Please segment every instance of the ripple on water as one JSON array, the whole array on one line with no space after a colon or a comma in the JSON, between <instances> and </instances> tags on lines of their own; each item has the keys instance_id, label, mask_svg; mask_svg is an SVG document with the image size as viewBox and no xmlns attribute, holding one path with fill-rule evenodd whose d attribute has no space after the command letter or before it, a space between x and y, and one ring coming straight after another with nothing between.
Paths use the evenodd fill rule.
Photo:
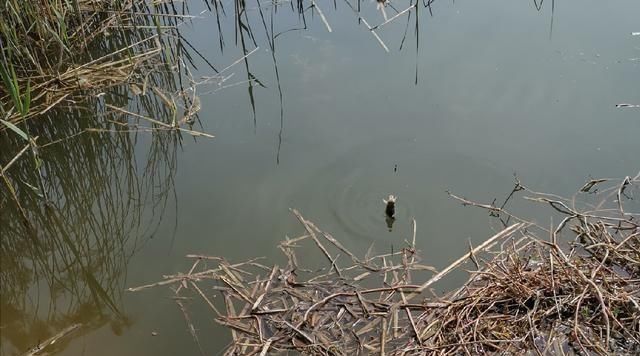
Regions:
<instances>
[{"instance_id":1,"label":"ripple on water","mask_svg":"<svg viewBox=\"0 0 640 356\"><path fill-rule=\"evenodd\" d=\"M284 185L280 187L281 192L280 201L284 210L289 207L299 208L305 216L317 223L321 228L348 243L359 245L400 246L411 237L411 220L415 217L421 226L420 231L425 231L426 226L441 223L447 212L442 209L442 204L453 205L445 193L448 188L483 197L499 182L510 182L510 174L498 171L492 162L430 147L429 143L404 139L381 146L377 140L351 148L327 164L315 166L311 163L293 176L289 172ZM396 208L396 219L391 232L386 226L383 201L391 193L398 197Z\"/></svg>"}]
</instances>

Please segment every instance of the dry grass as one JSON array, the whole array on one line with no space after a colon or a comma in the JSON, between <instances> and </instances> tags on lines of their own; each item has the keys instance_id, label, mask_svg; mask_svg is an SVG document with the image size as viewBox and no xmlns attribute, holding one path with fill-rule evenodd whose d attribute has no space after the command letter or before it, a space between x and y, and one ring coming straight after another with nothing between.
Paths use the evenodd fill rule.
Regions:
<instances>
[{"instance_id":1,"label":"dry grass","mask_svg":"<svg viewBox=\"0 0 640 356\"><path fill-rule=\"evenodd\" d=\"M0 10L5 14L0 21L0 40L3 44L1 63L4 81L0 95L3 119L17 125L23 120L42 115L55 106L77 107L90 98L120 84L134 84L144 88L151 83L140 81L155 71L177 65L181 58L180 44L176 38L178 25L190 17L174 7L150 6L146 1L136 0L103 1L83 0L68 2L40 0L26 2L11 0L2 3ZM28 97L29 104L25 109L21 103Z\"/></svg>"}]
</instances>

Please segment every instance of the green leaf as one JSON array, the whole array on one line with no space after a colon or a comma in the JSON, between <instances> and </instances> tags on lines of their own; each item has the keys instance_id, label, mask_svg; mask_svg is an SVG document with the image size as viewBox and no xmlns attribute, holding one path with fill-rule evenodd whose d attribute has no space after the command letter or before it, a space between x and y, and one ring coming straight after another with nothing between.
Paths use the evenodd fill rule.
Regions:
<instances>
[{"instance_id":1,"label":"green leaf","mask_svg":"<svg viewBox=\"0 0 640 356\"><path fill-rule=\"evenodd\" d=\"M14 83L13 76L14 72L12 67L5 67L4 62L0 67L0 75L8 92L9 92L15 106L19 109L20 103L19 92Z\"/></svg>"},{"instance_id":2,"label":"green leaf","mask_svg":"<svg viewBox=\"0 0 640 356\"><path fill-rule=\"evenodd\" d=\"M28 135L18 127L15 125L9 122L2 119L0 119L0 123L1 122L14 132L22 137L25 141L29 141Z\"/></svg>"}]
</instances>

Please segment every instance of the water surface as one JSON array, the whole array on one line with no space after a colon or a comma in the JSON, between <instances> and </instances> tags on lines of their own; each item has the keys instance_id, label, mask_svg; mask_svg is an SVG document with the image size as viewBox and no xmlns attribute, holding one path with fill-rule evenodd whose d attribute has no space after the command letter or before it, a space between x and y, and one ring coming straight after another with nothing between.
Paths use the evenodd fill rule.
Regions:
<instances>
[{"instance_id":1,"label":"water surface","mask_svg":"<svg viewBox=\"0 0 640 356\"><path fill-rule=\"evenodd\" d=\"M328 32L318 16L306 15L307 29L285 33L275 38L275 56L256 7L247 11L259 49L247 59L250 71L265 87L254 84L250 93L244 62L232 67L227 84L239 84L202 97L201 129L216 136L213 140L184 137L179 143L168 141L161 148L163 164L145 171L150 139L141 135L130 155L138 159L131 166L140 166L125 188L95 199L93 204L108 201L120 214L95 217L105 229L93 229L86 233L120 236L120 245L104 249L107 254L88 259L103 278L96 281L108 297L95 297L95 289L65 281L54 283L61 291L52 292L40 281L9 274L3 249L3 273L25 285L15 293L2 289L2 355L17 354L75 321L85 325L55 350L66 355L160 355L193 354L198 352L170 290L162 287L137 293L124 293L125 288L155 281L189 267L188 253L223 256L233 261L262 255L274 261L282 261L275 246L278 240L303 232L288 209L294 208L362 255L373 244L378 251L397 249L410 235L412 217L418 223L418 246L426 263L440 268L467 251L469 241L479 243L497 227L485 212L462 207L447 196L446 190L487 203L505 198L512 186L515 174L530 188L566 195L574 193L588 177L621 177L638 173L640 146L640 111L614 107L620 103L640 104L640 37L630 35L640 30L638 1L555 1L546 1L538 11L533 1L435 1L430 10L420 5L417 26L415 14L402 17L378 31L391 52L387 53L344 3L319 3L334 31ZM182 29L186 38L220 68L243 56L242 45L235 46L232 15L222 21L226 47L220 52L215 16L207 12ZM190 306L204 348L209 355L221 351L229 338L204 307L195 302ZM276 33L300 25L299 15L283 4L274 17ZM384 222L382 198L391 193L398 195L397 219L391 232ZM363 16L373 25L385 21L373 3L362 2ZM147 183L159 192L131 201L130 192ZM124 175L120 166L98 161L113 182ZM539 213L534 207L516 205L519 212ZM195 77L212 74L205 66L199 66ZM82 229L87 220L80 217L71 229ZM273 9L264 7L267 23ZM58 303L50 303L52 293L59 296ZM68 290L92 290L81 295ZM393 3L399 11L408 4ZM26 301L17 308L15 300ZM81 142L91 148L95 142Z\"/></svg>"}]
</instances>

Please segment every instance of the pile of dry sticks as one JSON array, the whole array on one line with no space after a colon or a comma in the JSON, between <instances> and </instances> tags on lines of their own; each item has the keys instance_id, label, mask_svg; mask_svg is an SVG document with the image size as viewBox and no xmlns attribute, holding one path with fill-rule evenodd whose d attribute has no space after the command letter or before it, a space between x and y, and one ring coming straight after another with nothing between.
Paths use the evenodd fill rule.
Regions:
<instances>
[{"instance_id":1,"label":"pile of dry sticks","mask_svg":"<svg viewBox=\"0 0 640 356\"><path fill-rule=\"evenodd\" d=\"M579 192L600 203L588 204L532 191L517 182L514 191L525 191L527 199L546 204L563 216L560 223L548 229L514 216L503 207L480 204L452 195L463 203L488 209L503 220L505 228L439 272L421 263L415 247L415 220L413 237L406 247L393 253L358 258L333 237L293 210L306 232L301 236L281 242L279 247L287 257L287 265L267 267L255 260L233 264L222 258L190 255L195 261L188 273L168 276L161 282L129 289L133 291L160 285L174 285L175 299L182 310L196 342L198 337L184 303L196 297L209 306L217 322L229 328L233 339L225 354L269 354L292 350L307 354L410 354L480 354L487 353L540 355L553 354L640 354L640 265L639 176L620 181L590 180ZM470 260L476 267L465 284L442 298L428 292L431 285ZM295 251L305 242L312 243L327 260L327 267L321 271L304 269ZM414 282L420 275L423 283Z\"/></svg>"}]
</instances>

